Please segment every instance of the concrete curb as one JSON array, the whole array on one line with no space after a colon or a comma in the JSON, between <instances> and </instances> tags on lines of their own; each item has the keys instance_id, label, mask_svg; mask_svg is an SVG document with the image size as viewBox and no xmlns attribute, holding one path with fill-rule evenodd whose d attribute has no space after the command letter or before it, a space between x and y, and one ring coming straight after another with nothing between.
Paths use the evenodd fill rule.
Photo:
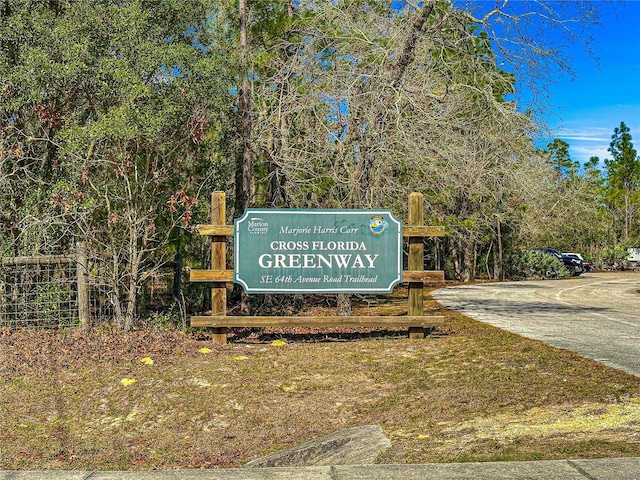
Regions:
<instances>
[{"instance_id":1,"label":"concrete curb","mask_svg":"<svg viewBox=\"0 0 640 480\"><path fill-rule=\"evenodd\" d=\"M379 480L460 480L465 479L490 480L548 480L552 479L573 480L640 480L640 457L619 458L514 462L461 463L404 465L345 465L321 467L291 467L244 469L182 470L152 471L102 471L98 472L84 471L0 471L0 480L262 480Z\"/></svg>"}]
</instances>

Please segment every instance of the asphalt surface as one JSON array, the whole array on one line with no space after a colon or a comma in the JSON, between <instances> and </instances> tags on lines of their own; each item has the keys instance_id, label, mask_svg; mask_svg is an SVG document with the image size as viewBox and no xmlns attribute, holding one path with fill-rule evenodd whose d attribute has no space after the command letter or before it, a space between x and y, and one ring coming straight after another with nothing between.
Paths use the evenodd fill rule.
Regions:
<instances>
[{"instance_id":1,"label":"asphalt surface","mask_svg":"<svg viewBox=\"0 0 640 480\"><path fill-rule=\"evenodd\" d=\"M449 287L432 292L432 297L443 305L475 319L528 338L536 339L557 347L567 349L640 377L640 272L619 272L615 273L589 273L570 279L479 284Z\"/></svg>"},{"instance_id":2,"label":"asphalt surface","mask_svg":"<svg viewBox=\"0 0 640 480\"><path fill-rule=\"evenodd\" d=\"M630 458L567 460L520 462L497 462L409 465L365 465L302 467L298 468L223 469L215 470L190 470L129 472L52 471L41 472L25 471L0 471L0 480L260 480L441 480L520 480L561 480L640 480L640 457Z\"/></svg>"}]
</instances>

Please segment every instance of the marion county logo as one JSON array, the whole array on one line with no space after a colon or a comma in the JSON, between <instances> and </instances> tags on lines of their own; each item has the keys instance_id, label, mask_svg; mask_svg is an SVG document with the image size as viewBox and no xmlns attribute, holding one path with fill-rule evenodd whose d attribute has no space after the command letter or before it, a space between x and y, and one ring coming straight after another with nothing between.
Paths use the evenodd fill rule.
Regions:
<instances>
[{"instance_id":1,"label":"marion county logo","mask_svg":"<svg viewBox=\"0 0 640 480\"><path fill-rule=\"evenodd\" d=\"M269 224L261 218L255 217L249 218L248 227L248 234L267 234L269 228Z\"/></svg>"},{"instance_id":2,"label":"marion county logo","mask_svg":"<svg viewBox=\"0 0 640 480\"><path fill-rule=\"evenodd\" d=\"M378 236L382 235L388 226L388 222L384 220L384 218L380 215L375 215L370 218L369 226L370 230L373 235Z\"/></svg>"}]
</instances>

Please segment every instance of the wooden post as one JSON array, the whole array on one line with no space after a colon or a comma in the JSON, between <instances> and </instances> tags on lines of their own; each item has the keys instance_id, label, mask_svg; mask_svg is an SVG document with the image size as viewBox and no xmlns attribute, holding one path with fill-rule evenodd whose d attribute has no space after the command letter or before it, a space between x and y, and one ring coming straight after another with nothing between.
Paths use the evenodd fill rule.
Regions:
<instances>
[{"instance_id":1,"label":"wooden post","mask_svg":"<svg viewBox=\"0 0 640 480\"><path fill-rule=\"evenodd\" d=\"M88 262L87 255L84 243L79 242L76 248L77 301L79 322L82 330L87 330L90 326L90 308L89 304L90 298L89 293L88 270Z\"/></svg>"},{"instance_id":2,"label":"wooden post","mask_svg":"<svg viewBox=\"0 0 640 480\"><path fill-rule=\"evenodd\" d=\"M408 258L408 269L414 271L424 271L424 241L423 237L409 237L408 244L409 249ZM424 301L423 282L409 282L408 287L409 298L408 299L408 316L421 316L424 312ZM424 196L420 193L414 192L409 195L409 214L408 222L410 226L424 226ZM409 327L408 335L410 339L415 339L424 338L424 327Z\"/></svg>"},{"instance_id":3,"label":"wooden post","mask_svg":"<svg viewBox=\"0 0 640 480\"><path fill-rule=\"evenodd\" d=\"M227 292L225 282L213 282L211 290L211 300L212 316L226 316ZM226 270L226 236L212 236L211 253L211 270ZM226 209L225 192L212 192L211 199L211 223L214 225L224 225L226 221ZM212 330L212 339L214 343L223 345L227 343L227 327L214 327Z\"/></svg>"}]
</instances>

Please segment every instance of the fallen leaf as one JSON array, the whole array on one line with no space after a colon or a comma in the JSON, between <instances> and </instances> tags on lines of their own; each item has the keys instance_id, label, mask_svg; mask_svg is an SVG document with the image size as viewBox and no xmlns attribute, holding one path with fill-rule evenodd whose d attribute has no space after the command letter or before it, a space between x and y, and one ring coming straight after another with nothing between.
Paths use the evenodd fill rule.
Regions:
<instances>
[{"instance_id":1,"label":"fallen leaf","mask_svg":"<svg viewBox=\"0 0 640 480\"><path fill-rule=\"evenodd\" d=\"M288 385L281 384L277 387L281 390L286 393L298 393L298 388L296 384Z\"/></svg>"}]
</instances>

